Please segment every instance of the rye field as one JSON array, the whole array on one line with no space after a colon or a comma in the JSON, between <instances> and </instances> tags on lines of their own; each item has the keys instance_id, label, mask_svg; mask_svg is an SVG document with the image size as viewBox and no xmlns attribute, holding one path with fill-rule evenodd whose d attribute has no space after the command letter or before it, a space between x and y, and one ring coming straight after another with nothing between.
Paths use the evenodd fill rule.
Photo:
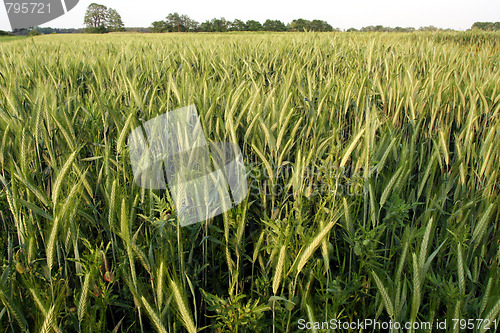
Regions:
<instances>
[{"instance_id":1,"label":"rye field","mask_svg":"<svg viewBox=\"0 0 500 333\"><path fill-rule=\"evenodd\" d=\"M0 42L0 332L298 332L304 323L374 319L383 322L448 322L447 331L464 332L463 319L490 321L473 331L494 331L500 315L500 33L467 32L415 33L284 33L51 35ZM246 166L249 192L242 203L220 216L181 228L169 190L142 189L134 181L127 138L133 129L160 114L192 104L196 105L207 140L238 143ZM328 331L310 324L311 331ZM393 332L422 331L411 330L392 328ZM380 331L367 327L362 332Z\"/></svg>"}]
</instances>

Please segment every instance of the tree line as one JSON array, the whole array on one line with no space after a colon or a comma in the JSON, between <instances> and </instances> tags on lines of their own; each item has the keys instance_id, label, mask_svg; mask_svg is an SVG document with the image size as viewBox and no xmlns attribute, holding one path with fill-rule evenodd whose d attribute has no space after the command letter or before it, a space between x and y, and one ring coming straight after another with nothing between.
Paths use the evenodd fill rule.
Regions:
<instances>
[{"instance_id":1,"label":"tree line","mask_svg":"<svg viewBox=\"0 0 500 333\"><path fill-rule=\"evenodd\" d=\"M499 31L500 29L500 22L475 22L472 27L472 29L478 29L488 31Z\"/></svg>"},{"instance_id":2,"label":"tree line","mask_svg":"<svg viewBox=\"0 0 500 333\"><path fill-rule=\"evenodd\" d=\"M376 26L367 26L360 29L350 28L345 31L350 32L403 32L426 31L453 31L453 29L444 29L436 27L432 25L428 26L423 26L417 29L413 27L394 27L396 28L381 26L383 25L378 25Z\"/></svg>"},{"instance_id":3,"label":"tree line","mask_svg":"<svg viewBox=\"0 0 500 333\"><path fill-rule=\"evenodd\" d=\"M267 19L264 23L254 20L249 20L245 21L238 19L231 21L224 18L214 18L200 23L192 19L188 15L176 13L169 13L164 20L154 21L149 29L150 32L160 33L167 32L216 32L239 31L273 31L277 32L292 31L340 31L339 29L335 29L327 22L323 20L308 20L300 18L286 24L279 20ZM88 8L85 16L84 23L86 26L86 32L97 33L101 33L117 31L126 31L124 24L120 15L116 10L96 3L91 3ZM347 29L347 32L414 32L416 29L412 27L398 27L394 28L379 25L363 27L359 30L352 28ZM477 22L472 25L471 29L478 29L491 31L500 30L500 22ZM418 31L448 31L452 29L441 29L430 25L432 26L420 27Z\"/></svg>"},{"instance_id":4,"label":"tree line","mask_svg":"<svg viewBox=\"0 0 500 333\"><path fill-rule=\"evenodd\" d=\"M268 19L264 23L254 20L249 20L245 21L237 19L231 21L224 18L215 18L199 23L188 16L177 13L169 13L165 20L156 21L151 24L151 31L159 33L164 32L216 32L239 31L274 31L278 32L283 31L330 31L339 30L333 28L328 22L321 20L316 20L294 19L291 23L286 24L279 20Z\"/></svg>"},{"instance_id":5,"label":"tree line","mask_svg":"<svg viewBox=\"0 0 500 333\"><path fill-rule=\"evenodd\" d=\"M139 32L147 33L152 32L158 33L167 32L216 32L239 31L273 31L277 32L294 31L340 31L340 29L334 28L326 21L315 19L316 20L296 19L287 24L279 20L268 19L264 23L254 20L245 21L237 19L231 21L224 18L215 18L199 23L188 16L177 13L171 13L163 20L153 22L149 28L126 28L120 15L116 10L93 2L87 9L84 20L85 29L65 29L33 27L29 29L14 29L13 33L0 31L0 36L17 35L26 35L33 32L37 34L64 33L102 33L122 31ZM418 30L412 27L387 27L380 25L367 26L360 29L350 28L345 31L349 32L412 32ZM487 31L500 31L500 22L476 22L472 25L471 30L477 29ZM432 26L419 27L418 31L454 31L451 29L443 29Z\"/></svg>"}]
</instances>

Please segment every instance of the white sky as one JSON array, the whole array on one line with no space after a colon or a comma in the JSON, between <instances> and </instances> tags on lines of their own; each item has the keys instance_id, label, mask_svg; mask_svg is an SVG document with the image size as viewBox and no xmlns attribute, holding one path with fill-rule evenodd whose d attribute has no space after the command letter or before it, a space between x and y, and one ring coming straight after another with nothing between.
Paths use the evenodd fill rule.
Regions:
<instances>
[{"instance_id":1,"label":"white sky","mask_svg":"<svg viewBox=\"0 0 500 333\"><path fill-rule=\"evenodd\" d=\"M237 18L244 20L254 19L263 22L267 19L279 19L286 23L297 18L326 20L334 27L345 29L352 27L359 28L370 25L381 25L393 27L399 26L404 27L411 26L417 28L421 26L433 25L442 28L451 28L459 30L467 30L475 21L500 21L500 0L422 0L418 1L396 0L284 0L253 0L248 1L222 0L188 0L178 1L144 0L137 1L129 0L81 0L72 11L42 26L62 28L74 28L83 27L83 21L86 9L90 3L95 2L116 9L121 15L126 27L149 27L153 21L164 19L168 13L175 12L186 14L199 22L216 17L224 17L229 20ZM11 30L4 5L0 5L0 30Z\"/></svg>"}]
</instances>

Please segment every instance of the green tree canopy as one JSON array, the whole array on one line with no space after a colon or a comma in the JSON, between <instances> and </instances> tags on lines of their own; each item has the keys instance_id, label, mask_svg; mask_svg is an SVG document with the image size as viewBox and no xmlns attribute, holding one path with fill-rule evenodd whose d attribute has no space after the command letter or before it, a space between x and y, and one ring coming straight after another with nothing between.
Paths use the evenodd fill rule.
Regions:
<instances>
[{"instance_id":1,"label":"green tree canopy","mask_svg":"<svg viewBox=\"0 0 500 333\"><path fill-rule=\"evenodd\" d=\"M237 19L236 19L232 22L231 22L229 30L232 31L245 31L247 30L247 26L244 21Z\"/></svg>"},{"instance_id":2,"label":"green tree canopy","mask_svg":"<svg viewBox=\"0 0 500 333\"><path fill-rule=\"evenodd\" d=\"M199 30L203 32L225 32L229 30L231 26L231 22L228 21L224 18L213 18L215 19L205 21L199 26Z\"/></svg>"},{"instance_id":3,"label":"green tree canopy","mask_svg":"<svg viewBox=\"0 0 500 333\"><path fill-rule=\"evenodd\" d=\"M124 31L124 24L120 15L115 9L109 7L108 11L108 15L107 20L108 26L109 31Z\"/></svg>"},{"instance_id":4,"label":"green tree canopy","mask_svg":"<svg viewBox=\"0 0 500 333\"><path fill-rule=\"evenodd\" d=\"M112 31L124 31L124 24L120 15L116 10L96 3L91 3L87 9L84 20L84 24L85 24L88 32L97 33L102 33Z\"/></svg>"},{"instance_id":5,"label":"green tree canopy","mask_svg":"<svg viewBox=\"0 0 500 333\"><path fill-rule=\"evenodd\" d=\"M211 22L213 26L214 31L217 32L224 32L228 31L229 23L225 18L219 18L221 19L214 18Z\"/></svg>"},{"instance_id":6,"label":"green tree canopy","mask_svg":"<svg viewBox=\"0 0 500 333\"><path fill-rule=\"evenodd\" d=\"M199 23L188 16L186 15L181 15L181 22L185 29L185 31L196 31L199 27Z\"/></svg>"},{"instance_id":7,"label":"green tree canopy","mask_svg":"<svg viewBox=\"0 0 500 333\"><path fill-rule=\"evenodd\" d=\"M215 32L214 27L211 21L209 20L206 21L202 23L201 24L199 29L203 32Z\"/></svg>"},{"instance_id":8,"label":"green tree canopy","mask_svg":"<svg viewBox=\"0 0 500 333\"><path fill-rule=\"evenodd\" d=\"M303 19L296 19L292 21L290 25L290 29L293 31L302 31L309 30L311 22L307 20Z\"/></svg>"},{"instance_id":9,"label":"green tree canopy","mask_svg":"<svg viewBox=\"0 0 500 333\"><path fill-rule=\"evenodd\" d=\"M500 30L500 22L476 22L472 25L472 29L478 29L488 31L496 31Z\"/></svg>"},{"instance_id":10,"label":"green tree canopy","mask_svg":"<svg viewBox=\"0 0 500 333\"><path fill-rule=\"evenodd\" d=\"M440 29L432 25L428 26L424 26L419 28L419 31L439 31Z\"/></svg>"},{"instance_id":11,"label":"green tree canopy","mask_svg":"<svg viewBox=\"0 0 500 333\"><path fill-rule=\"evenodd\" d=\"M271 20L269 19L265 21L263 25L263 30L268 31L286 31L287 29L286 25L282 22L279 20Z\"/></svg>"},{"instance_id":12,"label":"green tree canopy","mask_svg":"<svg viewBox=\"0 0 500 333\"><path fill-rule=\"evenodd\" d=\"M334 30L332 26L327 22L323 20L312 20L310 24L310 30L317 31L323 31L325 32L332 31Z\"/></svg>"},{"instance_id":13,"label":"green tree canopy","mask_svg":"<svg viewBox=\"0 0 500 333\"><path fill-rule=\"evenodd\" d=\"M152 26L151 31L154 32L159 33L168 31L165 21L154 21L152 24Z\"/></svg>"},{"instance_id":14,"label":"green tree canopy","mask_svg":"<svg viewBox=\"0 0 500 333\"><path fill-rule=\"evenodd\" d=\"M197 31L199 28L199 23L192 19L187 15L182 15L176 12L168 14L165 21L156 21L152 23L152 32L182 32Z\"/></svg>"},{"instance_id":15,"label":"green tree canopy","mask_svg":"<svg viewBox=\"0 0 500 333\"><path fill-rule=\"evenodd\" d=\"M260 22L253 20L248 20L246 23L246 24L248 31L258 31L262 30L262 24Z\"/></svg>"},{"instance_id":16,"label":"green tree canopy","mask_svg":"<svg viewBox=\"0 0 500 333\"><path fill-rule=\"evenodd\" d=\"M89 32L96 32L106 30L107 19L108 13L106 6L95 3L91 3L87 9L84 20L84 24L86 25Z\"/></svg>"}]
</instances>

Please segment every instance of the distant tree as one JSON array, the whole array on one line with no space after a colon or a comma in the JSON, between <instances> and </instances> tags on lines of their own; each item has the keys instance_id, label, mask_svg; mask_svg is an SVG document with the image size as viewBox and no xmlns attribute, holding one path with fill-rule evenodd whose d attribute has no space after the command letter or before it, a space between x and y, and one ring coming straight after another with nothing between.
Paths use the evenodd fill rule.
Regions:
<instances>
[{"instance_id":1,"label":"distant tree","mask_svg":"<svg viewBox=\"0 0 500 333\"><path fill-rule=\"evenodd\" d=\"M108 11L106 6L94 3L91 3L87 9L84 20L84 23L87 27L88 32L107 32Z\"/></svg>"},{"instance_id":2,"label":"distant tree","mask_svg":"<svg viewBox=\"0 0 500 333\"><path fill-rule=\"evenodd\" d=\"M359 30L355 28L351 27L352 28L347 29L347 32L358 32Z\"/></svg>"},{"instance_id":3,"label":"distant tree","mask_svg":"<svg viewBox=\"0 0 500 333\"><path fill-rule=\"evenodd\" d=\"M310 30L311 28L311 22L307 20L303 19L296 19L292 21L290 25L290 29L293 31L301 31Z\"/></svg>"},{"instance_id":4,"label":"distant tree","mask_svg":"<svg viewBox=\"0 0 500 333\"><path fill-rule=\"evenodd\" d=\"M421 27L420 26L419 31L439 31L440 29L432 25L428 26Z\"/></svg>"},{"instance_id":5,"label":"distant tree","mask_svg":"<svg viewBox=\"0 0 500 333\"><path fill-rule=\"evenodd\" d=\"M176 32L183 32L196 31L200 25L196 21L191 19L188 15L181 15L176 12L175 13L171 13L166 16L165 24L161 27L160 23L157 24L157 28L163 31ZM162 21L157 21L158 23Z\"/></svg>"},{"instance_id":6,"label":"distant tree","mask_svg":"<svg viewBox=\"0 0 500 333\"><path fill-rule=\"evenodd\" d=\"M392 30L395 32L413 32L415 29L412 27L407 27L405 28L401 27L397 27Z\"/></svg>"},{"instance_id":7,"label":"distant tree","mask_svg":"<svg viewBox=\"0 0 500 333\"><path fill-rule=\"evenodd\" d=\"M168 31L173 32L181 32L185 30L181 16L179 13L175 12L176 13L171 13L167 15L166 20L165 20Z\"/></svg>"},{"instance_id":8,"label":"distant tree","mask_svg":"<svg viewBox=\"0 0 500 333\"><path fill-rule=\"evenodd\" d=\"M0 36L12 36L12 33L6 31L0 30Z\"/></svg>"},{"instance_id":9,"label":"distant tree","mask_svg":"<svg viewBox=\"0 0 500 333\"><path fill-rule=\"evenodd\" d=\"M359 31L366 32L411 32L415 31L415 28L409 27L405 28L399 27L394 28L382 26L383 25L379 25L375 26L368 26L364 27ZM433 27L430 29L438 29L434 27Z\"/></svg>"},{"instance_id":10,"label":"distant tree","mask_svg":"<svg viewBox=\"0 0 500 333\"><path fill-rule=\"evenodd\" d=\"M180 32L199 31L199 23L194 20L192 20L189 16L185 15L181 15L178 13L171 13L167 15L167 16L165 21L154 21L152 24L151 31L159 33L160 32Z\"/></svg>"},{"instance_id":11,"label":"distant tree","mask_svg":"<svg viewBox=\"0 0 500 333\"><path fill-rule=\"evenodd\" d=\"M241 20L237 19L236 19L230 23L229 31L246 31L247 29L246 23Z\"/></svg>"},{"instance_id":12,"label":"distant tree","mask_svg":"<svg viewBox=\"0 0 500 333\"><path fill-rule=\"evenodd\" d=\"M56 29L49 27L35 27L34 29L38 30L41 34L51 34L56 32Z\"/></svg>"},{"instance_id":13,"label":"distant tree","mask_svg":"<svg viewBox=\"0 0 500 333\"><path fill-rule=\"evenodd\" d=\"M495 31L500 30L500 22L476 22L472 25L472 29L478 29L488 31Z\"/></svg>"},{"instance_id":14,"label":"distant tree","mask_svg":"<svg viewBox=\"0 0 500 333\"><path fill-rule=\"evenodd\" d=\"M209 20L206 21L200 24L199 29L200 31L205 32L215 32L214 27L211 21Z\"/></svg>"},{"instance_id":15,"label":"distant tree","mask_svg":"<svg viewBox=\"0 0 500 333\"><path fill-rule=\"evenodd\" d=\"M271 20L269 19L265 21L263 25L263 30L268 31L286 31L287 29L286 25L282 22L279 20Z\"/></svg>"},{"instance_id":16,"label":"distant tree","mask_svg":"<svg viewBox=\"0 0 500 333\"><path fill-rule=\"evenodd\" d=\"M107 14L107 27L109 31L117 32L120 31L125 31L124 26L124 24L120 15L115 9L111 8L109 8Z\"/></svg>"},{"instance_id":17,"label":"distant tree","mask_svg":"<svg viewBox=\"0 0 500 333\"><path fill-rule=\"evenodd\" d=\"M253 20L248 20L246 23L246 24L248 31L261 31L262 29L262 24L260 22Z\"/></svg>"},{"instance_id":18,"label":"distant tree","mask_svg":"<svg viewBox=\"0 0 500 333\"><path fill-rule=\"evenodd\" d=\"M154 21L152 24L152 26L151 31L155 33L159 33L166 32L167 30L166 22L164 21Z\"/></svg>"},{"instance_id":19,"label":"distant tree","mask_svg":"<svg viewBox=\"0 0 500 333\"><path fill-rule=\"evenodd\" d=\"M316 19L311 21L310 21L308 25L308 30L315 31L322 31L322 26L324 21L321 21ZM329 23L324 22L327 24ZM331 29L331 26L330 27Z\"/></svg>"},{"instance_id":20,"label":"distant tree","mask_svg":"<svg viewBox=\"0 0 500 333\"><path fill-rule=\"evenodd\" d=\"M224 18L219 18L221 19L213 18L211 22L213 29L213 31L218 32L224 32L228 31L229 26L229 22Z\"/></svg>"},{"instance_id":21,"label":"distant tree","mask_svg":"<svg viewBox=\"0 0 500 333\"><path fill-rule=\"evenodd\" d=\"M361 31L364 32L381 32L385 31L384 27L382 25L378 25L376 26L367 26L362 28Z\"/></svg>"},{"instance_id":22,"label":"distant tree","mask_svg":"<svg viewBox=\"0 0 500 333\"><path fill-rule=\"evenodd\" d=\"M188 16L186 15L182 15L181 18L181 25L184 27L185 31L195 31L198 29L199 25L199 23Z\"/></svg>"},{"instance_id":23,"label":"distant tree","mask_svg":"<svg viewBox=\"0 0 500 333\"><path fill-rule=\"evenodd\" d=\"M491 28L493 24L492 22L476 22L472 25L472 29L489 30L491 30Z\"/></svg>"},{"instance_id":24,"label":"distant tree","mask_svg":"<svg viewBox=\"0 0 500 333\"><path fill-rule=\"evenodd\" d=\"M376 25L378 26L368 26L361 28L361 31L364 32L383 32L390 31L393 29L389 28L385 28L385 27L381 25Z\"/></svg>"},{"instance_id":25,"label":"distant tree","mask_svg":"<svg viewBox=\"0 0 500 333\"><path fill-rule=\"evenodd\" d=\"M320 20L314 20L310 22L310 30L317 31L326 31L326 32L335 30L333 28L328 22Z\"/></svg>"}]
</instances>

